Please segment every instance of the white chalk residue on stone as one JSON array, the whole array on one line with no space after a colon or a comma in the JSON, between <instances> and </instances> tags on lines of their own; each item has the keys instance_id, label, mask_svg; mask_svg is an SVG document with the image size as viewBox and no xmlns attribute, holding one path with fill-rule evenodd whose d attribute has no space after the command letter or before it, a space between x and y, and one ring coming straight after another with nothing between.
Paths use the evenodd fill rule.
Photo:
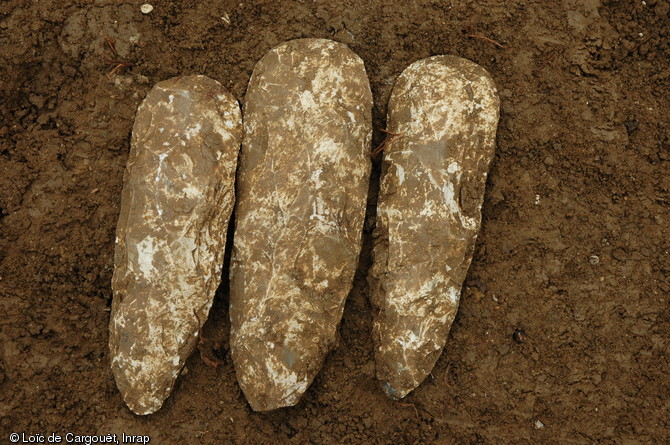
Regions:
<instances>
[{"instance_id":1,"label":"white chalk residue on stone","mask_svg":"<svg viewBox=\"0 0 670 445\"><path fill-rule=\"evenodd\" d=\"M192 127L186 129L185 136L187 140L189 140L200 132L201 128L202 128L201 123L197 123Z\"/></svg>"},{"instance_id":2,"label":"white chalk residue on stone","mask_svg":"<svg viewBox=\"0 0 670 445\"><path fill-rule=\"evenodd\" d=\"M157 249L155 239L151 236L147 236L142 241L137 244L137 263L143 276L147 281L153 278L155 271L153 264L153 259Z\"/></svg>"}]
</instances>

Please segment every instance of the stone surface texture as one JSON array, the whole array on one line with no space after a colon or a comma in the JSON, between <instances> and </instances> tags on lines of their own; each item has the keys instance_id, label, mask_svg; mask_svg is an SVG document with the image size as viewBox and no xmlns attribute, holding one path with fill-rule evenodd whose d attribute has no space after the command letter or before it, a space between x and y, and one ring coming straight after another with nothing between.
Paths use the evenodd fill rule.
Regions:
<instances>
[{"instance_id":1,"label":"stone surface texture","mask_svg":"<svg viewBox=\"0 0 670 445\"><path fill-rule=\"evenodd\" d=\"M256 65L246 93L244 112L244 139L238 175L238 198L234 244L231 265L231 350L239 383L253 410L265 411L296 404L321 367L326 355L336 344L338 326L359 258L371 163L370 157L372 97L363 61L343 44L321 39L299 39L282 44L268 52Z\"/></svg>"},{"instance_id":2,"label":"stone surface texture","mask_svg":"<svg viewBox=\"0 0 670 445\"><path fill-rule=\"evenodd\" d=\"M227 228L234 203L234 180L242 133L241 114L237 101L220 83L205 76L190 76L170 79L159 83L150 91L138 109L132 133L131 148L125 173L115 251L115 265L112 282L113 300L110 329L111 366L119 389L128 407L137 414L149 414L158 410L169 395L185 361L197 344L199 330L207 318L221 275Z\"/></svg>"},{"instance_id":3,"label":"stone surface texture","mask_svg":"<svg viewBox=\"0 0 670 445\"><path fill-rule=\"evenodd\" d=\"M494 153L499 104L495 85L487 72L475 63L454 56L436 56L415 62L402 73L395 84L388 106L388 131L402 134L386 147L383 160L377 221L374 233L373 264L368 276L373 313L373 335L378 379L387 395L394 399L402 398L422 382L431 371L445 344L451 324L457 311L462 285L472 258L476 238L481 222L481 209L488 169Z\"/></svg>"}]
</instances>

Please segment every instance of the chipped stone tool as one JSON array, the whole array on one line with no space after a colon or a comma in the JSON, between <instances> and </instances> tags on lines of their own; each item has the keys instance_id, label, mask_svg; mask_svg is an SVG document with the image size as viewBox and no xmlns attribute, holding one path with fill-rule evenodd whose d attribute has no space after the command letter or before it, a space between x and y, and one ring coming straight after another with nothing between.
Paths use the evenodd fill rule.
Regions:
<instances>
[{"instance_id":1,"label":"chipped stone tool","mask_svg":"<svg viewBox=\"0 0 670 445\"><path fill-rule=\"evenodd\" d=\"M186 360L196 345L199 330L206 319L220 279L228 223L234 202L234 181L242 131L239 105L232 95L216 81L204 76L185 76L160 82L150 91L138 109L133 129L130 153L124 177L112 282L113 300L110 328L111 367L118 387L128 407L137 414L149 414L158 410L169 395Z\"/></svg>"},{"instance_id":2,"label":"chipped stone tool","mask_svg":"<svg viewBox=\"0 0 670 445\"><path fill-rule=\"evenodd\" d=\"M396 135L384 152L376 228L374 232L373 265L368 275L373 311L373 335L378 379L387 395L394 399L402 398L422 382L431 371L445 345L450 327L457 311L462 285L472 258L475 241L481 222L481 210L487 173L494 153L496 131L499 113L499 101L492 78L482 67L472 62L454 56L436 56L413 63L397 79L388 106L388 131Z\"/></svg>"},{"instance_id":3,"label":"chipped stone tool","mask_svg":"<svg viewBox=\"0 0 670 445\"><path fill-rule=\"evenodd\" d=\"M231 350L239 383L252 408L259 412L296 404L320 369L327 353L334 347L346 297L351 289L360 251L370 171L371 114L372 96L362 60L343 44L321 39L301 39L284 43L268 52L255 66L246 94L244 112L245 133L238 176L238 199L231 269Z\"/></svg>"}]
</instances>

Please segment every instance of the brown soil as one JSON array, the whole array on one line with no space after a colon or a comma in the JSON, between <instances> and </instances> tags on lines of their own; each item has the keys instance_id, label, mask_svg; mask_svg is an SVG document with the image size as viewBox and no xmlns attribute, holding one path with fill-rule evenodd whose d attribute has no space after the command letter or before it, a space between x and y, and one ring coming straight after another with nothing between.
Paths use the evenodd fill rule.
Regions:
<instances>
[{"instance_id":1,"label":"brown soil","mask_svg":"<svg viewBox=\"0 0 670 445\"><path fill-rule=\"evenodd\" d=\"M538 0L524 2L387 0L272 1L156 0L151 14L140 14L141 1L9 0L0 3L0 438L5 441L10 432L103 434L108 433L148 434L157 443L309 443L659 443L670 436L670 240L670 46L670 1ZM254 64L275 44L298 37L326 37L346 43L365 60L374 95L374 145L384 139L385 108L395 77L412 61L435 54L455 54L478 62L491 72L500 90L502 105L496 156L487 187L483 227L449 342L431 377L401 403L386 399L374 378L371 321L365 276L370 264L370 235L378 186L379 160L375 164L362 259L343 319L340 344L298 406L268 414L252 413L239 389L228 352L227 281L221 286L204 335L222 348L205 350L207 361L223 360L215 369L194 353L167 404L157 414L138 418L125 407L111 375L107 346L113 247L123 173L136 106L154 83L179 74L205 74L222 82L241 101ZM115 39L114 55L104 37Z\"/></svg>"}]
</instances>

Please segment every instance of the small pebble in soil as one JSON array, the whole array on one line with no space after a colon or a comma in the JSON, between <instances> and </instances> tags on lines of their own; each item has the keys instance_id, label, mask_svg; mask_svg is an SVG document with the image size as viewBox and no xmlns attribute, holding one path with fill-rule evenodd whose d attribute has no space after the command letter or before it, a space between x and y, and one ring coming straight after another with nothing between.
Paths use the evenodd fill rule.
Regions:
<instances>
[{"instance_id":1,"label":"small pebble in soil","mask_svg":"<svg viewBox=\"0 0 670 445\"><path fill-rule=\"evenodd\" d=\"M534 424L534 425L536 429L540 429L544 428L544 424L539 420L536 420Z\"/></svg>"},{"instance_id":2,"label":"small pebble in soil","mask_svg":"<svg viewBox=\"0 0 670 445\"><path fill-rule=\"evenodd\" d=\"M528 338L526 333L524 329L516 328L512 336L513 340L517 343L519 344L524 343L527 339Z\"/></svg>"},{"instance_id":3,"label":"small pebble in soil","mask_svg":"<svg viewBox=\"0 0 670 445\"><path fill-rule=\"evenodd\" d=\"M143 14L148 14L152 12L154 8L151 4L145 3L147 4L143 4L140 9Z\"/></svg>"},{"instance_id":4,"label":"small pebble in soil","mask_svg":"<svg viewBox=\"0 0 670 445\"><path fill-rule=\"evenodd\" d=\"M589 258L589 262L591 265L595 265L599 264L600 260L599 256L595 255L591 255Z\"/></svg>"}]
</instances>

